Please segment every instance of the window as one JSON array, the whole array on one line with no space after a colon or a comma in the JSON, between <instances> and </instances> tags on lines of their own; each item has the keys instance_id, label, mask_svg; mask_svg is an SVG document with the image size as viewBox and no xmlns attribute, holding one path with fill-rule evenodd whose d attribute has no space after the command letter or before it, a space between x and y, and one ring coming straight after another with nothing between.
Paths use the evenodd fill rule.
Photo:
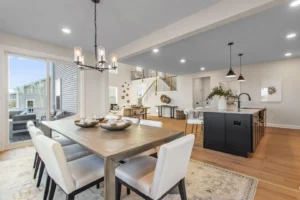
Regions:
<instances>
[{"instance_id":1,"label":"window","mask_svg":"<svg viewBox=\"0 0 300 200\"><path fill-rule=\"evenodd\" d=\"M26 102L27 108L34 107L34 100L27 100L27 104Z\"/></svg>"}]
</instances>

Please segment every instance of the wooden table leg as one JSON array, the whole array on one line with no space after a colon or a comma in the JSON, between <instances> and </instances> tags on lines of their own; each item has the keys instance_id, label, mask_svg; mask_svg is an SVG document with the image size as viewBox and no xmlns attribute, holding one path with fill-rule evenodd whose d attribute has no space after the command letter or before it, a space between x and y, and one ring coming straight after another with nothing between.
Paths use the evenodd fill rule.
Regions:
<instances>
[{"instance_id":1,"label":"wooden table leg","mask_svg":"<svg viewBox=\"0 0 300 200\"><path fill-rule=\"evenodd\" d=\"M115 200L115 162L110 159L105 159L105 168L104 166L105 173L104 180L105 200Z\"/></svg>"}]
</instances>

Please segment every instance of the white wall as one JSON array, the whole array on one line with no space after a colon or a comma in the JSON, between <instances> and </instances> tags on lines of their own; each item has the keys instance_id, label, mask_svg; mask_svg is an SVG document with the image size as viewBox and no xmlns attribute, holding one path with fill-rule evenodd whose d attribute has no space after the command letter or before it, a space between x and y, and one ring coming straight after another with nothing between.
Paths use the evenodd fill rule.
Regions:
<instances>
[{"instance_id":1,"label":"white wall","mask_svg":"<svg viewBox=\"0 0 300 200\"><path fill-rule=\"evenodd\" d=\"M109 86L117 87L118 88L118 92L117 97L118 95L117 102L118 100L118 105L123 106L121 105L127 104L126 101L131 98L129 97L124 99L120 98L127 93L130 94L130 89L129 91L124 94L123 91L125 89L127 92L128 85L127 86L123 88L122 85L128 84L129 83L131 86L131 71L135 71L135 67L121 63L119 63L119 64L116 75L115 73L109 73ZM130 86L129 88L131 88Z\"/></svg>"},{"instance_id":2,"label":"white wall","mask_svg":"<svg viewBox=\"0 0 300 200\"><path fill-rule=\"evenodd\" d=\"M262 106L267 107L267 121L270 125L275 126L295 128L300 128L300 102L299 104L300 94L299 88L300 82L300 58L296 58L294 59L282 60L274 62L261 63L253 65L243 66L243 75L247 81L242 83L241 84L241 92L245 92L249 93L253 100L250 103L244 96L242 99L242 106ZM222 70L203 72L179 76L177 78L177 85L178 91L164 93L170 96L172 100L171 104L177 105L181 108L189 108L193 107L193 78L202 77L210 77L210 87L212 88L218 86L220 81L228 80L225 75L229 69ZM282 79L282 101L278 103L269 103L260 101L260 85L262 79L269 79L273 80ZM152 107L151 112L155 115L155 110L153 107L158 104L161 104L159 99L160 95L159 95L150 99L144 104ZM133 81L133 85L139 85L140 81ZM238 74L240 69L234 68L235 72ZM216 101L214 100L210 103L216 105ZM147 88L150 82L144 81L147 83Z\"/></svg>"},{"instance_id":3,"label":"white wall","mask_svg":"<svg viewBox=\"0 0 300 200\"><path fill-rule=\"evenodd\" d=\"M7 132L7 119L6 115L7 108L6 108L8 99L7 82L7 73L5 59L5 53L15 53L27 56L38 57L44 59L56 60L71 63L73 63L73 49L65 48L45 43L0 32L0 73L1 79L0 102L0 151L4 149L4 133ZM103 73L92 71L85 71L80 73L80 76L82 83L80 87L81 93L81 115L86 116L94 114L105 115L108 111L109 107L108 100L108 89L109 81L107 72ZM94 60L93 55L85 53L85 59L87 64L93 64Z\"/></svg>"}]
</instances>

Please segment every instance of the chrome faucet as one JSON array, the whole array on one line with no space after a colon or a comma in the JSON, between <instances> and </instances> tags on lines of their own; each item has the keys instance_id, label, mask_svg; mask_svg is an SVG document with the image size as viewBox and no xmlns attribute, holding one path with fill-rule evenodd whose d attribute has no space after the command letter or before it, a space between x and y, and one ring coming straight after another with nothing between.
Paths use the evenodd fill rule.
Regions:
<instances>
[{"instance_id":1,"label":"chrome faucet","mask_svg":"<svg viewBox=\"0 0 300 200\"><path fill-rule=\"evenodd\" d=\"M251 98L249 94L247 93L242 93L240 94L235 96L231 96L237 99L238 101L238 109L240 109L241 105L240 97L243 95L247 95L250 102L251 100Z\"/></svg>"}]
</instances>

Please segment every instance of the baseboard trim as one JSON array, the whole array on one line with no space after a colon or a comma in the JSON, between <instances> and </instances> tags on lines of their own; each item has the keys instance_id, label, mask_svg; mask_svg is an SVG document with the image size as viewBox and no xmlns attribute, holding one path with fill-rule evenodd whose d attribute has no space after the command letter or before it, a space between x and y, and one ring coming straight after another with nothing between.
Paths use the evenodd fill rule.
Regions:
<instances>
[{"instance_id":1,"label":"baseboard trim","mask_svg":"<svg viewBox=\"0 0 300 200\"><path fill-rule=\"evenodd\" d=\"M281 124L267 123L267 127L275 127L280 128L295 129L300 129L300 126L294 125L289 125Z\"/></svg>"}]
</instances>

